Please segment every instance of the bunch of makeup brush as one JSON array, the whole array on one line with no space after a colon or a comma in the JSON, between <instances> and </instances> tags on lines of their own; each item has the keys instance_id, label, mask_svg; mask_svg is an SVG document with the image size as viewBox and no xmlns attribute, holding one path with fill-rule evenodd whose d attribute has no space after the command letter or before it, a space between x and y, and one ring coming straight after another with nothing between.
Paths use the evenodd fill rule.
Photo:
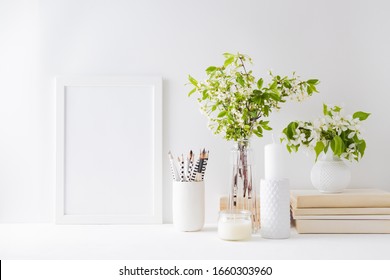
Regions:
<instances>
[{"instance_id":1,"label":"bunch of makeup brush","mask_svg":"<svg viewBox=\"0 0 390 280\"><path fill-rule=\"evenodd\" d=\"M208 160L209 152L204 149L200 151L199 158L195 161L195 155L191 149L186 159L185 160L183 153L176 161L171 151L168 152L171 168L173 179L174 181L187 182L194 182L203 181L206 168Z\"/></svg>"}]
</instances>

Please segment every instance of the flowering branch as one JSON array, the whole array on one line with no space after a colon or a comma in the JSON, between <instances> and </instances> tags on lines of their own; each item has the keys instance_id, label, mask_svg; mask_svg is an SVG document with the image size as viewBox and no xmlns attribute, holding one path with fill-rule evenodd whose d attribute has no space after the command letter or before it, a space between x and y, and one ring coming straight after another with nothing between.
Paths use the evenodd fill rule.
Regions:
<instances>
[{"instance_id":1,"label":"flowering branch","mask_svg":"<svg viewBox=\"0 0 390 280\"><path fill-rule=\"evenodd\" d=\"M342 112L342 108L338 106L330 107L324 103L323 108L323 117L317 119L312 122L307 122L297 121L291 122L283 131L284 137L280 139L287 142L286 146L289 152L293 151L297 152L299 148L303 146L308 147L315 150L316 156L316 161L322 152L327 153L330 148L337 157L347 159L351 161L355 160L358 161L363 157L366 147L366 141L362 139L360 130L361 122L367 119L370 114L365 112L360 111L356 112L352 115L344 116Z\"/></svg>"},{"instance_id":2,"label":"flowering branch","mask_svg":"<svg viewBox=\"0 0 390 280\"><path fill-rule=\"evenodd\" d=\"M207 79L203 82L197 80L189 75L189 81L193 88L189 93L189 96L196 92L199 96L198 101L201 106L201 111L209 118L209 127L216 134L222 134L225 139L237 141L241 139L248 139L254 134L259 137L263 137L263 130L272 130L267 119L274 109L280 109L280 105L288 99L292 100L301 101L315 92L318 92L315 86L319 84L318 79L313 79L302 82L294 72L292 77L287 77L275 76L270 72L270 82L264 87L264 78L256 79L253 75L253 71L248 69L247 65L252 63L251 58L244 54L236 53L238 54L224 53L225 59L223 66L211 66L206 69Z\"/></svg>"}]
</instances>

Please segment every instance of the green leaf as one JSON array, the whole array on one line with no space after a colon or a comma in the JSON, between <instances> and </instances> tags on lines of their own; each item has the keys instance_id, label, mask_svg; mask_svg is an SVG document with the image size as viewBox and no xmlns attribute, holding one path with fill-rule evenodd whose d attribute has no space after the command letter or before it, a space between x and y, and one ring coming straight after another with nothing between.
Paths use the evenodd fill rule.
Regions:
<instances>
[{"instance_id":1,"label":"green leaf","mask_svg":"<svg viewBox=\"0 0 390 280\"><path fill-rule=\"evenodd\" d=\"M188 94L188 96L191 96L195 91L196 93L197 88L193 88Z\"/></svg>"},{"instance_id":2,"label":"green leaf","mask_svg":"<svg viewBox=\"0 0 390 280\"><path fill-rule=\"evenodd\" d=\"M262 125L261 123L261 125L264 130L268 130L268 131L272 130L272 128L268 126L269 125L263 123Z\"/></svg>"},{"instance_id":3,"label":"green leaf","mask_svg":"<svg viewBox=\"0 0 390 280\"><path fill-rule=\"evenodd\" d=\"M329 148L330 144L328 141L324 149L324 153L328 153L327 152Z\"/></svg>"},{"instance_id":4,"label":"green leaf","mask_svg":"<svg viewBox=\"0 0 390 280\"><path fill-rule=\"evenodd\" d=\"M211 66L206 69L206 73L209 74L215 71L216 69L217 71L217 67L213 66Z\"/></svg>"},{"instance_id":5,"label":"green leaf","mask_svg":"<svg viewBox=\"0 0 390 280\"><path fill-rule=\"evenodd\" d=\"M310 96L313 92L313 90L311 86L310 85L309 83L307 86L307 92Z\"/></svg>"},{"instance_id":6,"label":"green leaf","mask_svg":"<svg viewBox=\"0 0 390 280\"><path fill-rule=\"evenodd\" d=\"M256 131L253 131L254 134L260 138L264 137L263 136L262 133L259 133L261 132L254 130Z\"/></svg>"},{"instance_id":7,"label":"green leaf","mask_svg":"<svg viewBox=\"0 0 390 280\"><path fill-rule=\"evenodd\" d=\"M328 107L324 102L323 107L323 113L324 115L328 115Z\"/></svg>"},{"instance_id":8,"label":"green leaf","mask_svg":"<svg viewBox=\"0 0 390 280\"><path fill-rule=\"evenodd\" d=\"M256 118L257 116L257 112L255 111L250 111L249 113L251 118Z\"/></svg>"},{"instance_id":9,"label":"green leaf","mask_svg":"<svg viewBox=\"0 0 390 280\"><path fill-rule=\"evenodd\" d=\"M226 67L230 65L234 60L234 56L231 56L227 58L224 63L224 67Z\"/></svg>"},{"instance_id":10,"label":"green leaf","mask_svg":"<svg viewBox=\"0 0 390 280\"><path fill-rule=\"evenodd\" d=\"M363 157L365 152L366 146L366 142L363 140L360 141L362 142L358 144L357 147L361 157Z\"/></svg>"},{"instance_id":11,"label":"green leaf","mask_svg":"<svg viewBox=\"0 0 390 280\"><path fill-rule=\"evenodd\" d=\"M270 108L269 106L265 105L263 108L263 116L268 117L269 116Z\"/></svg>"},{"instance_id":12,"label":"green leaf","mask_svg":"<svg viewBox=\"0 0 390 280\"><path fill-rule=\"evenodd\" d=\"M318 93L319 92L315 86L313 85L311 85L311 89L314 90L312 91Z\"/></svg>"},{"instance_id":13,"label":"green leaf","mask_svg":"<svg viewBox=\"0 0 390 280\"><path fill-rule=\"evenodd\" d=\"M317 162L318 157L321 153L322 152L324 151L325 146L323 142L322 141L318 141L320 142L317 142L315 147L314 149L316 153L316 159L315 159Z\"/></svg>"},{"instance_id":14,"label":"green leaf","mask_svg":"<svg viewBox=\"0 0 390 280\"><path fill-rule=\"evenodd\" d=\"M272 99L276 101L281 101L280 95L278 90L274 88L275 89L270 89L262 95L265 100Z\"/></svg>"},{"instance_id":15,"label":"green leaf","mask_svg":"<svg viewBox=\"0 0 390 280\"><path fill-rule=\"evenodd\" d=\"M245 86L245 82L243 78L240 74L238 74L236 80L243 88Z\"/></svg>"},{"instance_id":16,"label":"green leaf","mask_svg":"<svg viewBox=\"0 0 390 280\"><path fill-rule=\"evenodd\" d=\"M224 53L223 52L223 56L225 56L225 58L234 57L234 55L230 53L226 53L228 52Z\"/></svg>"},{"instance_id":17,"label":"green leaf","mask_svg":"<svg viewBox=\"0 0 390 280\"><path fill-rule=\"evenodd\" d=\"M305 82L311 85L315 85L319 84L319 80L317 79L310 79Z\"/></svg>"},{"instance_id":18,"label":"green leaf","mask_svg":"<svg viewBox=\"0 0 390 280\"><path fill-rule=\"evenodd\" d=\"M279 95L278 94L271 92L273 93L269 93L269 97L274 100L276 101L280 101L281 99Z\"/></svg>"},{"instance_id":19,"label":"green leaf","mask_svg":"<svg viewBox=\"0 0 390 280\"><path fill-rule=\"evenodd\" d=\"M331 148L334 153L336 156L340 156L344 151L345 149L345 145L341 137L336 135L332 140L331 143Z\"/></svg>"},{"instance_id":20,"label":"green leaf","mask_svg":"<svg viewBox=\"0 0 390 280\"><path fill-rule=\"evenodd\" d=\"M339 112L343 109L342 108L338 106L334 106L332 110L335 112Z\"/></svg>"},{"instance_id":21,"label":"green leaf","mask_svg":"<svg viewBox=\"0 0 390 280\"><path fill-rule=\"evenodd\" d=\"M263 81L264 83L263 78L260 78L257 83L258 90L259 89L261 89L263 85Z\"/></svg>"},{"instance_id":22,"label":"green leaf","mask_svg":"<svg viewBox=\"0 0 390 280\"><path fill-rule=\"evenodd\" d=\"M291 146L291 150L295 152L298 152L299 145L293 145L295 146Z\"/></svg>"},{"instance_id":23,"label":"green leaf","mask_svg":"<svg viewBox=\"0 0 390 280\"><path fill-rule=\"evenodd\" d=\"M188 78L191 84L192 84L196 87L198 87L198 83L196 79L195 79L190 75L188 75Z\"/></svg>"},{"instance_id":24,"label":"green leaf","mask_svg":"<svg viewBox=\"0 0 390 280\"><path fill-rule=\"evenodd\" d=\"M216 117L221 118L227 115L227 111L221 111L218 115L218 116Z\"/></svg>"},{"instance_id":25,"label":"green leaf","mask_svg":"<svg viewBox=\"0 0 390 280\"><path fill-rule=\"evenodd\" d=\"M289 81L287 80L286 79L283 83L283 86L289 89L293 88L292 87Z\"/></svg>"},{"instance_id":26,"label":"green leaf","mask_svg":"<svg viewBox=\"0 0 390 280\"><path fill-rule=\"evenodd\" d=\"M360 120L361 121L366 120L370 115L370 113L363 112L361 111L357 111L359 112L355 112L353 115L353 118L356 119L356 118Z\"/></svg>"},{"instance_id":27,"label":"green leaf","mask_svg":"<svg viewBox=\"0 0 390 280\"><path fill-rule=\"evenodd\" d=\"M295 131L298 125L299 124L295 122L291 122L287 127L287 132L286 134L289 139L292 139L295 133Z\"/></svg>"},{"instance_id":28,"label":"green leaf","mask_svg":"<svg viewBox=\"0 0 390 280\"><path fill-rule=\"evenodd\" d=\"M285 127L282 132L284 133L282 134L286 134L284 135L288 136L287 131L288 130L287 127Z\"/></svg>"}]
</instances>

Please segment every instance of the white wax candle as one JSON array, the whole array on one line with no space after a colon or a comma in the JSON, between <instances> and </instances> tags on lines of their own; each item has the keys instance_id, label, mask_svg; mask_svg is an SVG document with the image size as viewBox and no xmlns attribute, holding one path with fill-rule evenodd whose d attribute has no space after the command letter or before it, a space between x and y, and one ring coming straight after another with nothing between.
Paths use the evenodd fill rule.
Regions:
<instances>
[{"instance_id":1,"label":"white wax candle","mask_svg":"<svg viewBox=\"0 0 390 280\"><path fill-rule=\"evenodd\" d=\"M281 144L276 143L272 143L265 146L265 156L264 154L265 162L265 179L268 180L282 179L287 177L285 160L286 162L286 152Z\"/></svg>"},{"instance_id":2,"label":"white wax candle","mask_svg":"<svg viewBox=\"0 0 390 280\"><path fill-rule=\"evenodd\" d=\"M218 234L221 239L228 240L236 241L239 240L245 240L250 238L251 236L252 228L251 221L246 219L236 219L220 220L218 224Z\"/></svg>"}]
</instances>

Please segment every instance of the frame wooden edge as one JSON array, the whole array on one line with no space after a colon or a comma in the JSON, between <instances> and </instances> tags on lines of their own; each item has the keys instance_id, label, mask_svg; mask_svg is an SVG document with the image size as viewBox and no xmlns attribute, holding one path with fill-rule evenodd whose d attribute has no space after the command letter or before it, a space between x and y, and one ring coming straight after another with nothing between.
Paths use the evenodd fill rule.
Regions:
<instances>
[{"instance_id":1,"label":"frame wooden edge","mask_svg":"<svg viewBox=\"0 0 390 280\"><path fill-rule=\"evenodd\" d=\"M56 78L56 216L56 223L62 223L64 218L64 155L64 141L65 133L64 135L65 121L65 85L63 76Z\"/></svg>"},{"instance_id":2,"label":"frame wooden edge","mask_svg":"<svg viewBox=\"0 0 390 280\"><path fill-rule=\"evenodd\" d=\"M163 79L159 76L135 76L127 77L123 76L107 77L92 77L58 76L55 78L56 84L56 180L56 204L55 223L58 224L163 224L162 185L162 141L163 135L162 131L163 121L163 106L162 99ZM134 83L141 85L152 85L154 92L154 139L154 177L153 216L112 215L103 215L99 216L85 215L65 215L65 209L64 196L65 192L64 177L64 168L65 152L64 148L65 140L65 92L67 86L106 86L104 85L115 86L119 86L134 85ZM128 222L129 218L133 223Z\"/></svg>"},{"instance_id":3,"label":"frame wooden edge","mask_svg":"<svg viewBox=\"0 0 390 280\"><path fill-rule=\"evenodd\" d=\"M154 124L156 125L154 132L158 134L154 136L154 185L155 188L154 193L159 197L163 198L162 191L162 172L163 168L162 153L163 131L162 129L163 125L163 115L162 92L162 78L160 77L155 79L154 83L156 92L154 96L155 97L154 104ZM162 199L159 200L154 197L156 223L163 223L163 210ZM157 155L161 155L160 157Z\"/></svg>"}]
</instances>

